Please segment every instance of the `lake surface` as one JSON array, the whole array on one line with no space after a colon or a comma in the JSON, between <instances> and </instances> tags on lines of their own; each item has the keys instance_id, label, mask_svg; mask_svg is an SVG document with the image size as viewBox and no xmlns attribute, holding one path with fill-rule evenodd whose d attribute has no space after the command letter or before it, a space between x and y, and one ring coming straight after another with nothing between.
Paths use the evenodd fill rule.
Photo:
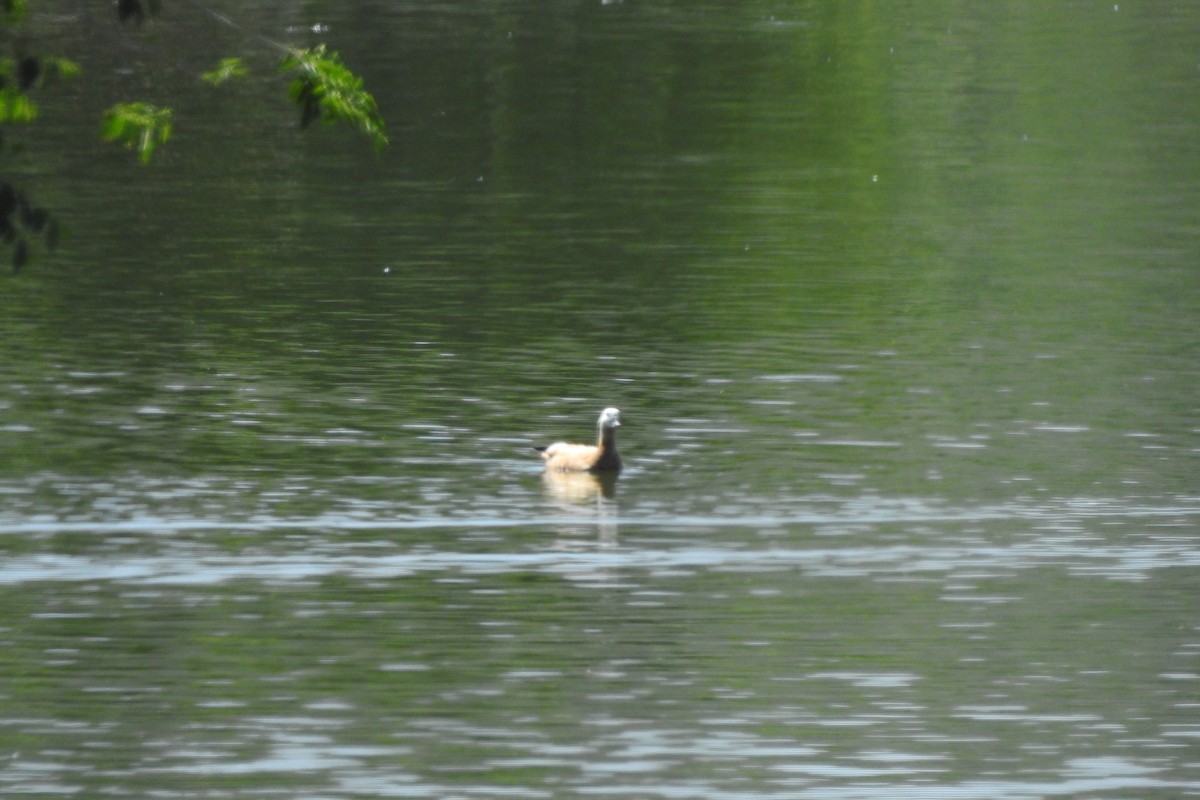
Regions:
<instances>
[{"instance_id":1,"label":"lake surface","mask_svg":"<svg viewBox=\"0 0 1200 800\"><path fill-rule=\"evenodd\" d=\"M30 21L32 39L81 62L86 78L45 88L38 127L4 133L26 147L9 167L69 230L58 251L0 280L0 790L7 796L386 798L1175 798L1200 796L1200 66L1200 6L1096 3L1015 4L673 3L214 3L238 28L175 1L151 24L123 27L89 4L54 3ZM392 147L377 155L351 131L297 130L262 37L296 43L326 42L366 79L388 121ZM176 135L148 168L97 138L97 115L131 93L176 107ZM622 408L620 478L542 475L532 444L589 437L606 405ZM220 57L242 54L257 77L215 91L195 79Z\"/></svg>"}]
</instances>

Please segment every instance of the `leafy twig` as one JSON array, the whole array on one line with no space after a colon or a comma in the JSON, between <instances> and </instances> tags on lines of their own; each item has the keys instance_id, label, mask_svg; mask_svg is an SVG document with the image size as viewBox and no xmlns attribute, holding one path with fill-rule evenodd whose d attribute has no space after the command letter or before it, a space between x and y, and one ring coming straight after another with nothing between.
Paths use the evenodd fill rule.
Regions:
<instances>
[{"instance_id":1,"label":"leafy twig","mask_svg":"<svg viewBox=\"0 0 1200 800\"><path fill-rule=\"evenodd\" d=\"M343 65L337 53L327 50L323 44L313 48L292 50L282 61L279 68L281 72L295 74L289 88L289 98L300 107L302 128L319 119L328 124L341 121L352 123L371 139L377 149L387 146L388 140L383 131L384 123L373 97L363 89L363 81Z\"/></svg>"},{"instance_id":2,"label":"leafy twig","mask_svg":"<svg viewBox=\"0 0 1200 800\"><path fill-rule=\"evenodd\" d=\"M231 80L245 77L249 73L240 58L233 57L222 59L214 70L202 74L200 78L214 86L222 84Z\"/></svg>"},{"instance_id":3,"label":"leafy twig","mask_svg":"<svg viewBox=\"0 0 1200 800\"><path fill-rule=\"evenodd\" d=\"M109 141L116 141L137 152L139 159L143 164L149 162L157 145L167 142L172 132L171 117L171 110L142 102L136 102L115 105L105 113L102 125L102 137Z\"/></svg>"}]
</instances>

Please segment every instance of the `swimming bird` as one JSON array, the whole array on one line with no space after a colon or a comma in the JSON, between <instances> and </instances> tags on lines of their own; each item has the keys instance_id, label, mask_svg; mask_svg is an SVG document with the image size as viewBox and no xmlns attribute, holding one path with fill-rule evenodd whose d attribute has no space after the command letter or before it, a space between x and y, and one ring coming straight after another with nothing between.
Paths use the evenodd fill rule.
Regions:
<instances>
[{"instance_id":1,"label":"swimming bird","mask_svg":"<svg viewBox=\"0 0 1200 800\"><path fill-rule=\"evenodd\" d=\"M596 445L574 444L558 442L542 447L535 447L541 454L547 470L567 472L608 472L619 471L623 466L616 447L615 430L620 424L620 413L618 409L610 407L602 411L597 422L598 440Z\"/></svg>"}]
</instances>

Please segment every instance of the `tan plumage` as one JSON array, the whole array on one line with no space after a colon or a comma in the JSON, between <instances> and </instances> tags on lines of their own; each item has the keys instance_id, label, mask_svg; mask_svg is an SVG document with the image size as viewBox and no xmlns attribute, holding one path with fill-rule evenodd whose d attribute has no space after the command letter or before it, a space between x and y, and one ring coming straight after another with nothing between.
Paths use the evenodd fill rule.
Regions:
<instances>
[{"instance_id":1,"label":"tan plumage","mask_svg":"<svg viewBox=\"0 0 1200 800\"><path fill-rule=\"evenodd\" d=\"M615 430L620 424L618 409L609 407L603 410L597 422L598 440L596 445L574 444L563 442L556 442L547 446L534 448L540 452L547 470L567 472L600 472L617 471L622 468L622 463L616 447Z\"/></svg>"}]
</instances>

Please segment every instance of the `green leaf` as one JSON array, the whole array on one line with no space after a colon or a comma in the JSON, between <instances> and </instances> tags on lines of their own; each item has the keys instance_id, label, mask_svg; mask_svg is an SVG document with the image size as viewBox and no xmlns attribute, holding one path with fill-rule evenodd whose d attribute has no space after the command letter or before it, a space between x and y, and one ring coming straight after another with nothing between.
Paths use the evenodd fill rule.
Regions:
<instances>
[{"instance_id":1,"label":"green leaf","mask_svg":"<svg viewBox=\"0 0 1200 800\"><path fill-rule=\"evenodd\" d=\"M63 79L72 79L79 76L82 72L82 69L78 63L62 57L44 57L43 62L44 71L48 75L55 75Z\"/></svg>"},{"instance_id":2,"label":"green leaf","mask_svg":"<svg viewBox=\"0 0 1200 800\"><path fill-rule=\"evenodd\" d=\"M363 89L363 81L343 65L337 53L328 51L323 44L314 48L293 50L280 62L279 71L296 75L289 86L289 98L301 109L301 128L320 118L324 123L346 122L352 124L370 138L377 149L387 146L388 140L383 131L384 122L372 95Z\"/></svg>"},{"instance_id":3,"label":"green leaf","mask_svg":"<svg viewBox=\"0 0 1200 800\"><path fill-rule=\"evenodd\" d=\"M140 102L115 105L105 113L102 123L102 135L104 139L120 143L137 152L140 161L144 164L150 161L157 146L168 141L172 132L171 118L172 110Z\"/></svg>"},{"instance_id":4,"label":"green leaf","mask_svg":"<svg viewBox=\"0 0 1200 800\"><path fill-rule=\"evenodd\" d=\"M202 74L200 78L213 86L217 86L230 80L244 77L249 73L240 58L223 58L214 70Z\"/></svg>"},{"instance_id":5,"label":"green leaf","mask_svg":"<svg viewBox=\"0 0 1200 800\"><path fill-rule=\"evenodd\" d=\"M0 0L0 13L5 24L15 24L21 21L27 13L27 0Z\"/></svg>"},{"instance_id":6,"label":"green leaf","mask_svg":"<svg viewBox=\"0 0 1200 800\"><path fill-rule=\"evenodd\" d=\"M0 91L0 123L27 123L36 119L38 112L37 106L24 91L12 86L4 86Z\"/></svg>"}]
</instances>

